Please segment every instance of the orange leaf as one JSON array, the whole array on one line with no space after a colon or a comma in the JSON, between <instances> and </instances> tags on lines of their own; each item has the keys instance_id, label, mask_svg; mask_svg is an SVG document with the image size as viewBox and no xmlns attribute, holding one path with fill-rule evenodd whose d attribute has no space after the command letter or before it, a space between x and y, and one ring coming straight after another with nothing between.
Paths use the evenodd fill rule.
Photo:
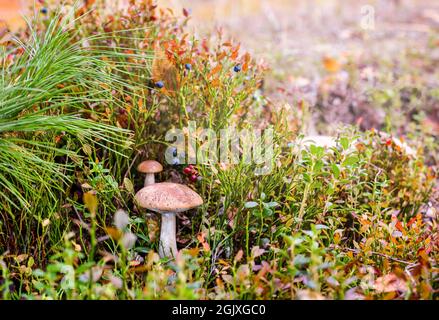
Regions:
<instances>
[{"instance_id":1,"label":"orange leaf","mask_svg":"<svg viewBox=\"0 0 439 320\"><path fill-rule=\"evenodd\" d=\"M208 77L212 77L214 75L218 73L222 70L222 65L220 64L218 64L215 68L214 67L208 75Z\"/></svg>"},{"instance_id":2,"label":"orange leaf","mask_svg":"<svg viewBox=\"0 0 439 320\"><path fill-rule=\"evenodd\" d=\"M158 47L154 50L154 57L152 65L152 79L155 81L164 81L165 86L168 90L175 91L179 88L179 84L178 73L176 68L174 64L171 60L169 54L164 50ZM169 45L165 42L164 47L166 47Z\"/></svg>"},{"instance_id":3,"label":"orange leaf","mask_svg":"<svg viewBox=\"0 0 439 320\"><path fill-rule=\"evenodd\" d=\"M429 260L428 254L424 248L420 248L422 249L419 249L417 255L418 253L418 259L422 266L423 265L427 265Z\"/></svg>"},{"instance_id":4,"label":"orange leaf","mask_svg":"<svg viewBox=\"0 0 439 320\"><path fill-rule=\"evenodd\" d=\"M239 49L240 51L240 46L239 44L232 50L231 59L234 60L238 57Z\"/></svg>"},{"instance_id":5,"label":"orange leaf","mask_svg":"<svg viewBox=\"0 0 439 320\"><path fill-rule=\"evenodd\" d=\"M98 201L96 195L94 191L89 191L86 193L84 193L83 197L83 201L85 206L89 211L92 215L96 214L98 203Z\"/></svg>"},{"instance_id":6,"label":"orange leaf","mask_svg":"<svg viewBox=\"0 0 439 320\"><path fill-rule=\"evenodd\" d=\"M144 273L150 270L150 268L146 265L139 265L141 266L137 266L129 268L128 272L133 273L133 272L136 273Z\"/></svg>"},{"instance_id":7,"label":"orange leaf","mask_svg":"<svg viewBox=\"0 0 439 320\"><path fill-rule=\"evenodd\" d=\"M221 52L217 54L217 60L221 60L226 56L226 52L222 51Z\"/></svg>"},{"instance_id":8,"label":"orange leaf","mask_svg":"<svg viewBox=\"0 0 439 320\"><path fill-rule=\"evenodd\" d=\"M202 244L203 248L203 249L205 252L209 252L210 251L210 247L208 243L206 242L205 238L205 234L203 233L199 233L197 236L198 241Z\"/></svg>"},{"instance_id":9,"label":"orange leaf","mask_svg":"<svg viewBox=\"0 0 439 320\"><path fill-rule=\"evenodd\" d=\"M191 249L186 249L185 252L189 254L189 255L193 257L197 257L199 253L200 249L199 251L199 248L189 248Z\"/></svg>"},{"instance_id":10,"label":"orange leaf","mask_svg":"<svg viewBox=\"0 0 439 320\"><path fill-rule=\"evenodd\" d=\"M246 62L242 65L242 69L244 72L248 70L248 62Z\"/></svg>"},{"instance_id":11,"label":"orange leaf","mask_svg":"<svg viewBox=\"0 0 439 320\"><path fill-rule=\"evenodd\" d=\"M398 220L397 219L395 227L401 232L404 232L404 228L400 221Z\"/></svg>"},{"instance_id":12,"label":"orange leaf","mask_svg":"<svg viewBox=\"0 0 439 320\"><path fill-rule=\"evenodd\" d=\"M244 58L244 63L248 63L247 64L251 61L251 55L249 53L245 53Z\"/></svg>"},{"instance_id":13,"label":"orange leaf","mask_svg":"<svg viewBox=\"0 0 439 320\"><path fill-rule=\"evenodd\" d=\"M212 87L218 87L220 86L220 82L218 78L213 80L212 80L210 84L211 84Z\"/></svg>"},{"instance_id":14,"label":"orange leaf","mask_svg":"<svg viewBox=\"0 0 439 320\"><path fill-rule=\"evenodd\" d=\"M224 289L224 285L223 281L219 278L216 278L216 286L221 289Z\"/></svg>"},{"instance_id":15,"label":"orange leaf","mask_svg":"<svg viewBox=\"0 0 439 320\"><path fill-rule=\"evenodd\" d=\"M89 8L97 1L95 0L85 0L85 5L88 9Z\"/></svg>"},{"instance_id":16,"label":"orange leaf","mask_svg":"<svg viewBox=\"0 0 439 320\"><path fill-rule=\"evenodd\" d=\"M329 72L334 73L339 71L341 66L339 62L336 59L328 57L324 57L323 60L323 64L325 69Z\"/></svg>"},{"instance_id":17,"label":"orange leaf","mask_svg":"<svg viewBox=\"0 0 439 320\"><path fill-rule=\"evenodd\" d=\"M106 230L106 232L112 239L117 241L118 240L121 238L122 234L118 229L112 227L108 227L104 230Z\"/></svg>"},{"instance_id":18,"label":"orange leaf","mask_svg":"<svg viewBox=\"0 0 439 320\"><path fill-rule=\"evenodd\" d=\"M422 299L427 300L425 299L430 299L430 297L433 292L433 288L427 283L423 282L420 287L421 297Z\"/></svg>"},{"instance_id":19,"label":"orange leaf","mask_svg":"<svg viewBox=\"0 0 439 320\"><path fill-rule=\"evenodd\" d=\"M413 217L408 221L407 225L408 227L412 225L412 224L416 222L417 218L415 215L414 217Z\"/></svg>"}]
</instances>

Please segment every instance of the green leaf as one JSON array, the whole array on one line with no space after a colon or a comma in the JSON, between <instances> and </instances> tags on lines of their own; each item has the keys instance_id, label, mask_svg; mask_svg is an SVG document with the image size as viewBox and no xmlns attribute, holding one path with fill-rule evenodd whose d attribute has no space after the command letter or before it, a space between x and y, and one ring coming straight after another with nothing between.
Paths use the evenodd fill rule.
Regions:
<instances>
[{"instance_id":1,"label":"green leaf","mask_svg":"<svg viewBox=\"0 0 439 320\"><path fill-rule=\"evenodd\" d=\"M125 189L130 193L134 193L134 188L133 184L130 179L126 178L124 178L124 181L123 179Z\"/></svg>"},{"instance_id":2,"label":"green leaf","mask_svg":"<svg viewBox=\"0 0 439 320\"><path fill-rule=\"evenodd\" d=\"M340 143L343 149L346 150L349 148L349 139L345 137L341 137L340 139Z\"/></svg>"},{"instance_id":3,"label":"green leaf","mask_svg":"<svg viewBox=\"0 0 439 320\"><path fill-rule=\"evenodd\" d=\"M335 190L334 189L334 185L330 183L327 188L326 193L328 195L333 195Z\"/></svg>"},{"instance_id":4,"label":"green leaf","mask_svg":"<svg viewBox=\"0 0 439 320\"><path fill-rule=\"evenodd\" d=\"M86 155L91 156L92 154L92 149L90 145L88 144L84 144L82 148L82 149Z\"/></svg>"},{"instance_id":5,"label":"green leaf","mask_svg":"<svg viewBox=\"0 0 439 320\"><path fill-rule=\"evenodd\" d=\"M269 208L271 208L279 206L280 205L276 202L268 202L270 203L266 203L266 206Z\"/></svg>"},{"instance_id":6,"label":"green leaf","mask_svg":"<svg viewBox=\"0 0 439 320\"><path fill-rule=\"evenodd\" d=\"M346 158L342 165L345 166L352 166L358 163L359 161L359 160L358 156L348 156L350 157Z\"/></svg>"},{"instance_id":7,"label":"green leaf","mask_svg":"<svg viewBox=\"0 0 439 320\"><path fill-rule=\"evenodd\" d=\"M311 178L309 174L308 173L304 173L302 174L303 180L307 183L309 183L311 180Z\"/></svg>"},{"instance_id":8,"label":"green leaf","mask_svg":"<svg viewBox=\"0 0 439 320\"><path fill-rule=\"evenodd\" d=\"M134 251L142 253L150 253L148 252L152 250L146 247L136 247L135 246Z\"/></svg>"},{"instance_id":9,"label":"green leaf","mask_svg":"<svg viewBox=\"0 0 439 320\"><path fill-rule=\"evenodd\" d=\"M313 144L310 145L310 150L311 154L316 155L317 155L318 151L318 147Z\"/></svg>"},{"instance_id":10,"label":"green leaf","mask_svg":"<svg viewBox=\"0 0 439 320\"><path fill-rule=\"evenodd\" d=\"M314 170L312 171L316 172L320 172L324 165L324 164L322 160L318 160L318 162L317 160L314 166Z\"/></svg>"},{"instance_id":11,"label":"green leaf","mask_svg":"<svg viewBox=\"0 0 439 320\"><path fill-rule=\"evenodd\" d=\"M253 208L258 206L258 203L257 202L249 201L251 202L246 202L244 205L245 208Z\"/></svg>"},{"instance_id":12,"label":"green leaf","mask_svg":"<svg viewBox=\"0 0 439 320\"><path fill-rule=\"evenodd\" d=\"M331 167L334 177L337 178L340 176L340 170L337 164L332 164Z\"/></svg>"},{"instance_id":13,"label":"green leaf","mask_svg":"<svg viewBox=\"0 0 439 320\"><path fill-rule=\"evenodd\" d=\"M272 215L273 213L274 212L270 209L266 208L264 208L263 213L264 217L268 217Z\"/></svg>"},{"instance_id":14,"label":"green leaf","mask_svg":"<svg viewBox=\"0 0 439 320\"><path fill-rule=\"evenodd\" d=\"M28 261L27 265L30 269L34 264L34 258L32 257L30 257Z\"/></svg>"}]
</instances>

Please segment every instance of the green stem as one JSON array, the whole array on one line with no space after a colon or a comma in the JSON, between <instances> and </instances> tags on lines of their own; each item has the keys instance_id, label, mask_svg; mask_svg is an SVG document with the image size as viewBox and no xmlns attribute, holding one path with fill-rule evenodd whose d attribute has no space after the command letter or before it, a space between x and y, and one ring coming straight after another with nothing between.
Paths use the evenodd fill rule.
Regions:
<instances>
[{"instance_id":1,"label":"green stem","mask_svg":"<svg viewBox=\"0 0 439 320\"><path fill-rule=\"evenodd\" d=\"M246 227L246 252L247 258L249 255L249 228L250 216L250 212L251 211L247 210Z\"/></svg>"}]
</instances>

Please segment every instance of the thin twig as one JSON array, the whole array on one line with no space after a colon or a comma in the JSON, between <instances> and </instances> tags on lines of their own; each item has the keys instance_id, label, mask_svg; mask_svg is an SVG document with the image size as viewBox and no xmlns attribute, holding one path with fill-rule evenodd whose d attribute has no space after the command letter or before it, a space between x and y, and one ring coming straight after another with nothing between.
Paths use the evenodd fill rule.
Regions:
<instances>
[{"instance_id":1,"label":"thin twig","mask_svg":"<svg viewBox=\"0 0 439 320\"><path fill-rule=\"evenodd\" d=\"M134 158L130 164L130 165L124 175L124 179L127 178L128 175L132 168L132 167L137 159L138 155L139 157L139 152L138 154L137 152Z\"/></svg>"},{"instance_id":2,"label":"thin twig","mask_svg":"<svg viewBox=\"0 0 439 320\"><path fill-rule=\"evenodd\" d=\"M73 204L73 208L79 220L77 224L82 226L83 227L89 232L90 232L90 226L86 223L84 222L79 213L74 205ZM74 223L76 219L73 219Z\"/></svg>"}]
</instances>

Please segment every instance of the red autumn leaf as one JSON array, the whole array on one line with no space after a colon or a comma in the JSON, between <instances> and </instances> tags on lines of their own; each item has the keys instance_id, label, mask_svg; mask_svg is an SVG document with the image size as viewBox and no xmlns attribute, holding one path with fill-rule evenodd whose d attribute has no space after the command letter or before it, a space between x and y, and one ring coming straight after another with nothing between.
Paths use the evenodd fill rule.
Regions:
<instances>
[{"instance_id":1,"label":"red autumn leaf","mask_svg":"<svg viewBox=\"0 0 439 320\"><path fill-rule=\"evenodd\" d=\"M391 146L392 144L392 139L387 139L385 143L387 146Z\"/></svg>"},{"instance_id":2,"label":"red autumn leaf","mask_svg":"<svg viewBox=\"0 0 439 320\"><path fill-rule=\"evenodd\" d=\"M401 232L404 232L404 228L400 221L398 220L397 219L395 227Z\"/></svg>"},{"instance_id":3,"label":"red autumn leaf","mask_svg":"<svg viewBox=\"0 0 439 320\"><path fill-rule=\"evenodd\" d=\"M411 226L415 221L416 223L417 217L415 217L417 216L413 217L408 221L407 226Z\"/></svg>"},{"instance_id":4,"label":"red autumn leaf","mask_svg":"<svg viewBox=\"0 0 439 320\"><path fill-rule=\"evenodd\" d=\"M96 1L97 0L85 0L85 7L90 8Z\"/></svg>"},{"instance_id":5,"label":"red autumn leaf","mask_svg":"<svg viewBox=\"0 0 439 320\"><path fill-rule=\"evenodd\" d=\"M201 44L204 51L207 52L209 51L208 42L206 38L203 39Z\"/></svg>"}]
</instances>

